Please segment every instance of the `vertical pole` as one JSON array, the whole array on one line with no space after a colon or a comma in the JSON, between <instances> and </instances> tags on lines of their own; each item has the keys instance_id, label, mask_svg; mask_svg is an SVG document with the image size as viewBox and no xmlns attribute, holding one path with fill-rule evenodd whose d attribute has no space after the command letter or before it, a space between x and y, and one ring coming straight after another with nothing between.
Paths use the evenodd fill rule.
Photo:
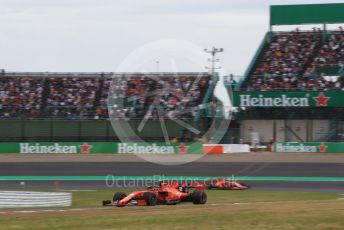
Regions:
<instances>
[{"instance_id":1,"label":"vertical pole","mask_svg":"<svg viewBox=\"0 0 344 230\"><path fill-rule=\"evenodd\" d=\"M284 142L288 142L288 135L287 124L288 126L287 120L284 120Z\"/></svg>"},{"instance_id":2,"label":"vertical pole","mask_svg":"<svg viewBox=\"0 0 344 230\"><path fill-rule=\"evenodd\" d=\"M211 56L211 67L207 67L205 68L210 69L210 74L211 72L212 77L215 77L215 71L216 69L220 69L222 67L216 67L216 62L220 60L217 60L216 58L216 54L224 51L224 49L222 48L211 47L213 48L211 50L205 49L204 50L205 52L210 54Z\"/></svg>"},{"instance_id":3,"label":"vertical pole","mask_svg":"<svg viewBox=\"0 0 344 230\"><path fill-rule=\"evenodd\" d=\"M81 131L82 127L82 120L79 120L78 123L78 141L82 141L82 135Z\"/></svg>"},{"instance_id":4,"label":"vertical pole","mask_svg":"<svg viewBox=\"0 0 344 230\"><path fill-rule=\"evenodd\" d=\"M52 142L54 138L53 137L53 120L51 117L49 121L50 125L50 139L49 137L50 141L51 142Z\"/></svg>"},{"instance_id":5,"label":"vertical pole","mask_svg":"<svg viewBox=\"0 0 344 230\"><path fill-rule=\"evenodd\" d=\"M108 141L110 140L109 128L109 124L110 120L103 120L105 124L106 127L105 140ZM111 126L111 123L110 124Z\"/></svg>"},{"instance_id":6,"label":"vertical pole","mask_svg":"<svg viewBox=\"0 0 344 230\"><path fill-rule=\"evenodd\" d=\"M159 61L156 61L156 72L159 72Z\"/></svg>"},{"instance_id":7,"label":"vertical pole","mask_svg":"<svg viewBox=\"0 0 344 230\"><path fill-rule=\"evenodd\" d=\"M25 122L24 118L21 118L21 141L25 141Z\"/></svg>"},{"instance_id":8,"label":"vertical pole","mask_svg":"<svg viewBox=\"0 0 344 230\"><path fill-rule=\"evenodd\" d=\"M274 143L276 140L276 130L277 132L276 128L277 130L276 120L273 120L273 138L272 136Z\"/></svg>"}]
</instances>

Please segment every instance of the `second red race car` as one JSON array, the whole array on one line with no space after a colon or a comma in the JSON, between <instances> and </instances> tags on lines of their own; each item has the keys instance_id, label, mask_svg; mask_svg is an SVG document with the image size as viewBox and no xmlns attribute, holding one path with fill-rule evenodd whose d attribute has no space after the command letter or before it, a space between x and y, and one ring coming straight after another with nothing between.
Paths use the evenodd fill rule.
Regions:
<instances>
[{"instance_id":1,"label":"second red race car","mask_svg":"<svg viewBox=\"0 0 344 230\"><path fill-rule=\"evenodd\" d=\"M243 190L248 189L251 187L243 183L235 181L236 180L231 180L220 178L216 178L218 179L212 179L204 181L204 184L205 188L211 190L211 189L218 190Z\"/></svg>"},{"instance_id":2,"label":"second red race car","mask_svg":"<svg viewBox=\"0 0 344 230\"><path fill-rule=\"evenodd\" d=\"M153 206L160 204L173 205L183 202L191 202L194 204L205 204L207 200L207 195L204 190L204 186L200 184L201 185L192 186L184 184L179 184L175 182L171 182L167 183L161 181L158 186L153 186L149 187L145 190L134 191L128 195L122 192L116 192L114 195L112 200L103 200L103 206L112 206L123 207L128 205L132 205Z\"/></svg>"}]
</instances>

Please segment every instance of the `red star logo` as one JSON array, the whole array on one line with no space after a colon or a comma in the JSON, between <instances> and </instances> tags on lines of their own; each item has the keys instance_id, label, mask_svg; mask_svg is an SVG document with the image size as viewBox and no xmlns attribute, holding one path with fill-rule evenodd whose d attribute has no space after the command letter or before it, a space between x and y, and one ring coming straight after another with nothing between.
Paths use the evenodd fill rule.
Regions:
<instances>
[{"instance_id":1,"label":"red star logo","mask_svg":"<svg viewBox=\"0 0 344 230\"><path fill-rule=\"evenodd\" d=\"M82 154L89 153L89 152L92 147L93 146L86 144L88 143L83 143L83 144L79 146L79 147L81 151L80 153Z\"/></svg>"},{"instance_id":2,"label":"red star logo","mask_svg":"<svg viewBox=\"0 0 344 230\"><path fill-rule=\"evenodd\" d=\"M313 98L316 102L316 106L318 107L327 106L327 102L329 101L330 97L326 97L323 92L320 92L318 96L317 97L313 97Z\"/></svg>"},{"instance_id":3,"label":"red star logo","mask_svg":"<svg viewBox=\"0 0 344 230\"><path fill-rule=\"evenodd\" d=\"M181 144L177 147L179 151L179 153L186 153L188 148L189 147L183 144Z\"/></svg>"},{"instance_id":4,"label":"red star logo","mask_svg":"<svg viewBox=\"0 0 344 230\"><path fill-rule=\"evenodd\" d=\"M319 145L319 151L321 152L325 152L326 151L328 147L322 143L323 144Z\"/></svg>"}]
</instances>

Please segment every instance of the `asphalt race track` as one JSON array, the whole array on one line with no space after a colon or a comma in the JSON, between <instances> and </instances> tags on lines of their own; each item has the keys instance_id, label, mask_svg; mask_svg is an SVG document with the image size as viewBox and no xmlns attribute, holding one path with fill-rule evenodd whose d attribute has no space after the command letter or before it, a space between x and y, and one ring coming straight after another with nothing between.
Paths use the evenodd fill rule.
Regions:
<instances>
[{"instance_id":1,"label":"asphalt race track","mask_svg":"<svg viewBox=\"0 0 344 230\"><path fill-rule=\"evenodd\" d=\"M146 162L39 162L0 162L0 177L9 176L105 176L109 175L120 176L152 176L156 175L173 176L229 176L233 175L238 176L261 177L289 177L308 178L315 177L344 178L344 163L282 163L270 162L266 163L260 162L196 162L180 165L170 166L162 165ZM17 180L0 180L0 189L18 189L22 188L45 189L55 188L62 189L92 189L131 186L145 186L144 182L138 182L134 185L122 180L114 184L101 180L85 180L81 181L67 180L56 181L28 180L23 182L19 179ZM344 193L344 181L306 181L309 179L302 179L299 181L290 181L283 179L275 181L266 180L258 181L247 181L254 189L261 190L285 190L308 191L328 191Z\"/></svg>"},{"instance_id":2,"label":"asphalt race track","mask_svg":"<svg viewBox=\"0 0 344 230\"><path fill-rule=\"evenodd\" d=\"M23 175L38 176L42 175L47 176L65 176L98 175L102 176L110 175L143 176L161 175L176 176L229 176L233 175L240 176L273 176L322 177L344 177L344 163L296 163L250 162L246 163L238 162L194 162L181 165L169 166L156 164L148 162L58 162L45 162L41 163L31 162L7 162L5 163L0 163L0 176L21 176Z\"/></svg>"}]
</instances>

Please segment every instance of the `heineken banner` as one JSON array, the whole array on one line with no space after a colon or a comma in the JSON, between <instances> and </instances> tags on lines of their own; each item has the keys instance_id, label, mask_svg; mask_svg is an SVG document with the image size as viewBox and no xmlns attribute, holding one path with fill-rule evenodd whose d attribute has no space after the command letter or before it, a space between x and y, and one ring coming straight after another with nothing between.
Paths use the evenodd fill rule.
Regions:
<instances>
[{"instance_id":1,"label":"heineken banner","mask_svg":"<svg viewBox=\"0 0 344 230\"><path fill-rule=\"evenodd\" d=\"M199 154L202 153L202 144L197 142L193 143L175 143L171 144L165 143L124 143L102 142L26 142L24 143L12 142L10 143L0 143L0 153L57 153L76 154L99 153L118 153L141 154L166 154L189 153L195 153Z\"/></svg>"},{"instance_id":2,"label":"heineken banner","mask_svg":"<svg viewBox=\"0 0 344 230\"><path fill-rule=\"evenodd\" d=\"M193 153L198 154L202 153L202 144L197 142L191 143L169 143L171 144L160 142L162 143L150 143L144 142L142 143L118 143L118 153L142 154L167 154L188 153Z\"/></svg>"},{"instance_id":3,"label":"heineken banner","mask_svg":"<svg viewBox=\"0 0 344 230\"><path fill-rule=\"evenodd\" d=\"M344 91L326 91L322 92L316 91L288 92L278 91L280 92L272 91L258 91L254 92L233 92L233 105L237 107L344 107Z\"/></svg>"},{"instance_id":4,"label":"heineken banner","mask_svg":"<svg viewBox=\"0 0 344 230\"><path fill-rule=\"evenodd\" d=\"M26 142L24 143L0 143L0 153L68 153L75 154L80 153L78 154L97 153L117 153L117 147L116 143L104 142Z\"/></svg>"},{"instance_id":5,"label":"heineken banner","mask_svg":"<svg viewBox=\"0 0 344 230\"><path fill-rule=\"evenodd\" d=\"M292 153L299 152L312 152L317 153L315 152L336 153L344 153L344 142L337 142L339 143L333 142L307 142L303 143L293 142L285 142L281 143L275 143L274 146L274 151L277 152L288 152Z\"/></svg>"}]
</instances>

